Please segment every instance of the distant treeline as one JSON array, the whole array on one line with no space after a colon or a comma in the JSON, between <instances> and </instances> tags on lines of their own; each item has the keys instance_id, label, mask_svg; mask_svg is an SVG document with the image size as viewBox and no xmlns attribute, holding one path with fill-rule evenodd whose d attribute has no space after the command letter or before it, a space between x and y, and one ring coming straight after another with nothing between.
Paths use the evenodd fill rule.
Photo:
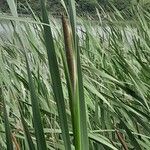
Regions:
<instances>
[{"instance_id":1,"label":"distant treeline","mask_svg":"<svg viewBox=\"0 0 150 150\"><path fill-rule=\"evenodd\" d=\"M107 11L112 11L114 5L119 11L128 11L129 8L135 5L140 5L145 8L148 9L150 8L150 1L148 0L76 0L76 5L78 13L95 13L95 8L99 8L101 7L103 8ZM38 0L15 0L16 1L18 5L18 9L19 13L26 13L30 12L28 10L27 3L25 2L29 1L28 2L33 10L39 12L40 8L40 6L38 2ZM56 13L61 13L63 10L62 6L60 3L61 0L47 0L47 9L52 12L58 14ZM6 0L0 0L0 6L1 10L6 12L9 10L7 5Z\"/></svg>"}]
</instances>

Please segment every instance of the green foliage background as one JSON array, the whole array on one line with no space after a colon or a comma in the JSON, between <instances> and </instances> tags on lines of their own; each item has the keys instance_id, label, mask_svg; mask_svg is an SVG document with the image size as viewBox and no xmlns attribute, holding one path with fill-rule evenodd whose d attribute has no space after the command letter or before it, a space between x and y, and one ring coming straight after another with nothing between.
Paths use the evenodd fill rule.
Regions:
<instances>
[{"instance_id":1,"label":"green foliage background","mask_svg":"<svg viewBox=\"0 0 150 150\"><path fill-rule=\"evenodd\" d=\"M99 20L85 19L81 17L76 17L76 10L74 0L65 0L65 7L68 11L68 20L60 22L51 16L51 12L47 12L45 7L44 0L40 0L41 4L30 1L30 5L37 13L40 5L42 14L33 14L33 18L26 16L21 16L17 12L17 7L21 13L26 13L26 5L25 1L18 1L17 6L13 0L7 0L11 13L3 14L0 15L1 19L0 26L3 30L5 34L1 34L0 39L0 124L0 149L43 150L75 150L99 150L118 150L122 149L149 150L150 146L150 84L150 22L150 13L143 8L148 8L149 1L129 1L125 3L120 1L101 1L78 1L76 4L78 11L82 10L91 13L95 7L99 8L99 2L103 8L103 14L99 11ZM61 5L57 1L48 1L48 8L60 13ZM133 16L131 20L121 15L126 12ZM6 6L6 12L8 12L7 5ZM119 11L115 8L119 6Z\"/></svg>"},{"instance_id":2,"label":"green foliage background","mask_svg":"<svg viewBox=\"0 0 150 150\"><path fill-rule=\"evenodd\" d=\"M143 9L149 9L150 3L150 1L146 0L76 0L76 5L77 11L79 14L84 12L85 13L95 13L95 8L101 8L98 6L101 6L105 8L105 10L110 11L112 11L111 7L112 5L116 7L118 10L123 11L127 11L133 6L141 5L145 8ZM34 10L38 12L40 9L40 5L38 1L34 0L17 0L18 7L18 11L21 13L25 14L28 13L27 8L27 3L25 2L28 2L32 8ZM52 12L56 12L59 13L63 11L62 7L60 3L61 0L47 0L47 6L48 10ZM5 12L8 12L8 7L6 2L2 0L1 0L3 4L0 7L1 10ZM58 15L60 14L55 14Z\"/></svg>"}]
</instances>

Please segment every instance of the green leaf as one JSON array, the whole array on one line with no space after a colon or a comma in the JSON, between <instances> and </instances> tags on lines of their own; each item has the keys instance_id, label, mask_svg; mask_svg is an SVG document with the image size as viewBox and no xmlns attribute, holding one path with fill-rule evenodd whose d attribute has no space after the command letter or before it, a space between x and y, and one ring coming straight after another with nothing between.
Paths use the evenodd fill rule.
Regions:
<instances>
[{"instance_id":1,"label":"green leaf","mask_svg":"<svg viewBox=\"0 0 150 150\"><path fill-rule=\"evenodd\" d=\"M28 128L27 124L25 120L22 112L23 108L20 107L20 112L21 120L24 130L24 134L25 132L26 139L28 143L29 149L31 150L35 150L35 147L31 137L31 135ZM21 106L21 105L20 104L20 106Z\"/></svg>"},{"instance_id":2,"label":"green leaf","mask_svg":"<svg viewBox=\"0 0 150 150\"><path fill-rule=\"evenodd\" d=\"M44 30L44 35L45 43L47 51L48 60L49 66L49 71L51 75L52 82L52 86L54 94L54 98L56 102L58 111L60 124L62 131L62 135L64 142L64 143L66 150L71 150L70 138L69 135L68 124L66 114L65 106L64 97L62 89L61 80L58 65L55 49L52 35L51 28L47 26L43 26ZM46 11L45 2L42 0L40 0L42 12L42 21L43 23L50 24L48 17L48 15Z\"/></svg>"},{"instance_id":3,"label":"green leaf","mask_svg":"<svg viewBox=\"0 0 150 150\"><path fill-rule=\"evenodd\" d=\"M6 136L6 140L7 150L13 150L13 148L12 135L10 126L7 113L6 106L3 95L3 91L1 90L3 90L1 86L0 91L0 99L2 100L3 104L3 108L4 118L5 132Z\"/></svg>"},{"instance_id":4,"label":"green leaf","mask_svg":"<svg viewBox=\"0 0 150 150\"><path fill-rule=\"evenodd\" d=\"M46 149L44 150L48 149L46 147L46 142L43 130L43 126L42 124L40 111L39 104L39 100L36 94L35 88L32 77L31 71L29 65L28 59L26 53L25 55L26 63L28 76L29 86L30 93L31 99L32 108L33 116L33 123L35 131L35 134L37 142L37 147L39 150Z\"/></svg>"}]
</instances>

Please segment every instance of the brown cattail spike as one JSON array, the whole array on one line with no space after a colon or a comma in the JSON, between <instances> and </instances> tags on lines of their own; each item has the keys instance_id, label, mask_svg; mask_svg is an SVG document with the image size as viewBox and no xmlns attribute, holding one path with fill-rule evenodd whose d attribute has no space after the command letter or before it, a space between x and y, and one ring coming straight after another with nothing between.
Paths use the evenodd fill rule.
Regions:
<instances>
[{"instance_id":1,"label":"brown cattail spike","mask_svg":"<svg viewBox=\"0 0 150 150\"><path fill-rule=\"evenodd\" d=\"M75 89L75 83L76 79L74 78L76 78L75 71L76 70L75 67L76 69L75 64L75 60L72 42L72 34L71 29L69 25L68 21L63 14L62 19L62 21L64 36L65 47L66 53L67 62L70 76L70 78L73 90Z\"/></svg>"}]
</instances>

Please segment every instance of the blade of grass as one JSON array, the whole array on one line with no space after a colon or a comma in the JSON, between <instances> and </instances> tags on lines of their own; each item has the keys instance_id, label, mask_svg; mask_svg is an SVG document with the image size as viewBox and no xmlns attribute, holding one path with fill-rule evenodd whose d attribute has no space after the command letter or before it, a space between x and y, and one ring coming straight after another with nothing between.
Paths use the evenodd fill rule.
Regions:
<instances>
[{"instance_id":1,"label":"blade of grass","mask_svg":"<svg viewBox=\"0 0 150 150\"><path fill-rule=\"evenodd\" d=\"M43 126L42 124L40 110L38 102L38 98L36 94L34 85L31 72L29 65L28 59L26 53L25 55L26 62L27 68L28 77L29 83L29 87L31 99L32 108L33 116L33 123L35 130L35 134L37 142L37 147L39 150L46 149L44 150L48 149L46 147L46 142L43 130Z\"/></svg>"},{"instance_id":2,"label":"blade of grass","mask_svg":"<svg viewBox=\"0 0 150 150\"><path fill-rule=\"evenodd\" d=\"M56 100L58 110L60 125L62 130L62 134L64 142L64 143L66 150L71 150L71 147L69 133L67 120L65 106L64 97L62 89L61 80L56 55L53 39L52 35L51 28L46 26L43 26L44 30L44 35L45 43L47 51L49 67L49 70L51 75L54 95L54 99ZM50 24L47 12L46 11L45 2L42 0L40 0L42 12L42 19L43 23Z\"/></svg>"},{"instance_id":3,"label":"blade of grass","mask_svg":"<svg viewBox=\"0 0 150 150\"><path fill-rule=\"evenodd\" d=\"M3 104L3 108L4 118L5 132L6 136L6 140L7 150L13 150L13 148L12 135L10 126L7 113L5 101L4 101L3 97L2 86L0 89L0 99L2 100Z\"/></svg>"},{"instance_id":4,"label":"blade of grass","mask_svg":"<svg viewBox=\"0 0 150 150\"><path fill-rule=\"evenodd\" d=\"M26 139L28 143L29 149L31 150L35 150L35 147L31 137L31 135L28 128L26 121L24 119L22 111L24 109L20 107L22 106L20 105L19 104L20 108L20 112L21 120L24 130L24 134L25 132Z\"/></svg>"}]
</instances>

